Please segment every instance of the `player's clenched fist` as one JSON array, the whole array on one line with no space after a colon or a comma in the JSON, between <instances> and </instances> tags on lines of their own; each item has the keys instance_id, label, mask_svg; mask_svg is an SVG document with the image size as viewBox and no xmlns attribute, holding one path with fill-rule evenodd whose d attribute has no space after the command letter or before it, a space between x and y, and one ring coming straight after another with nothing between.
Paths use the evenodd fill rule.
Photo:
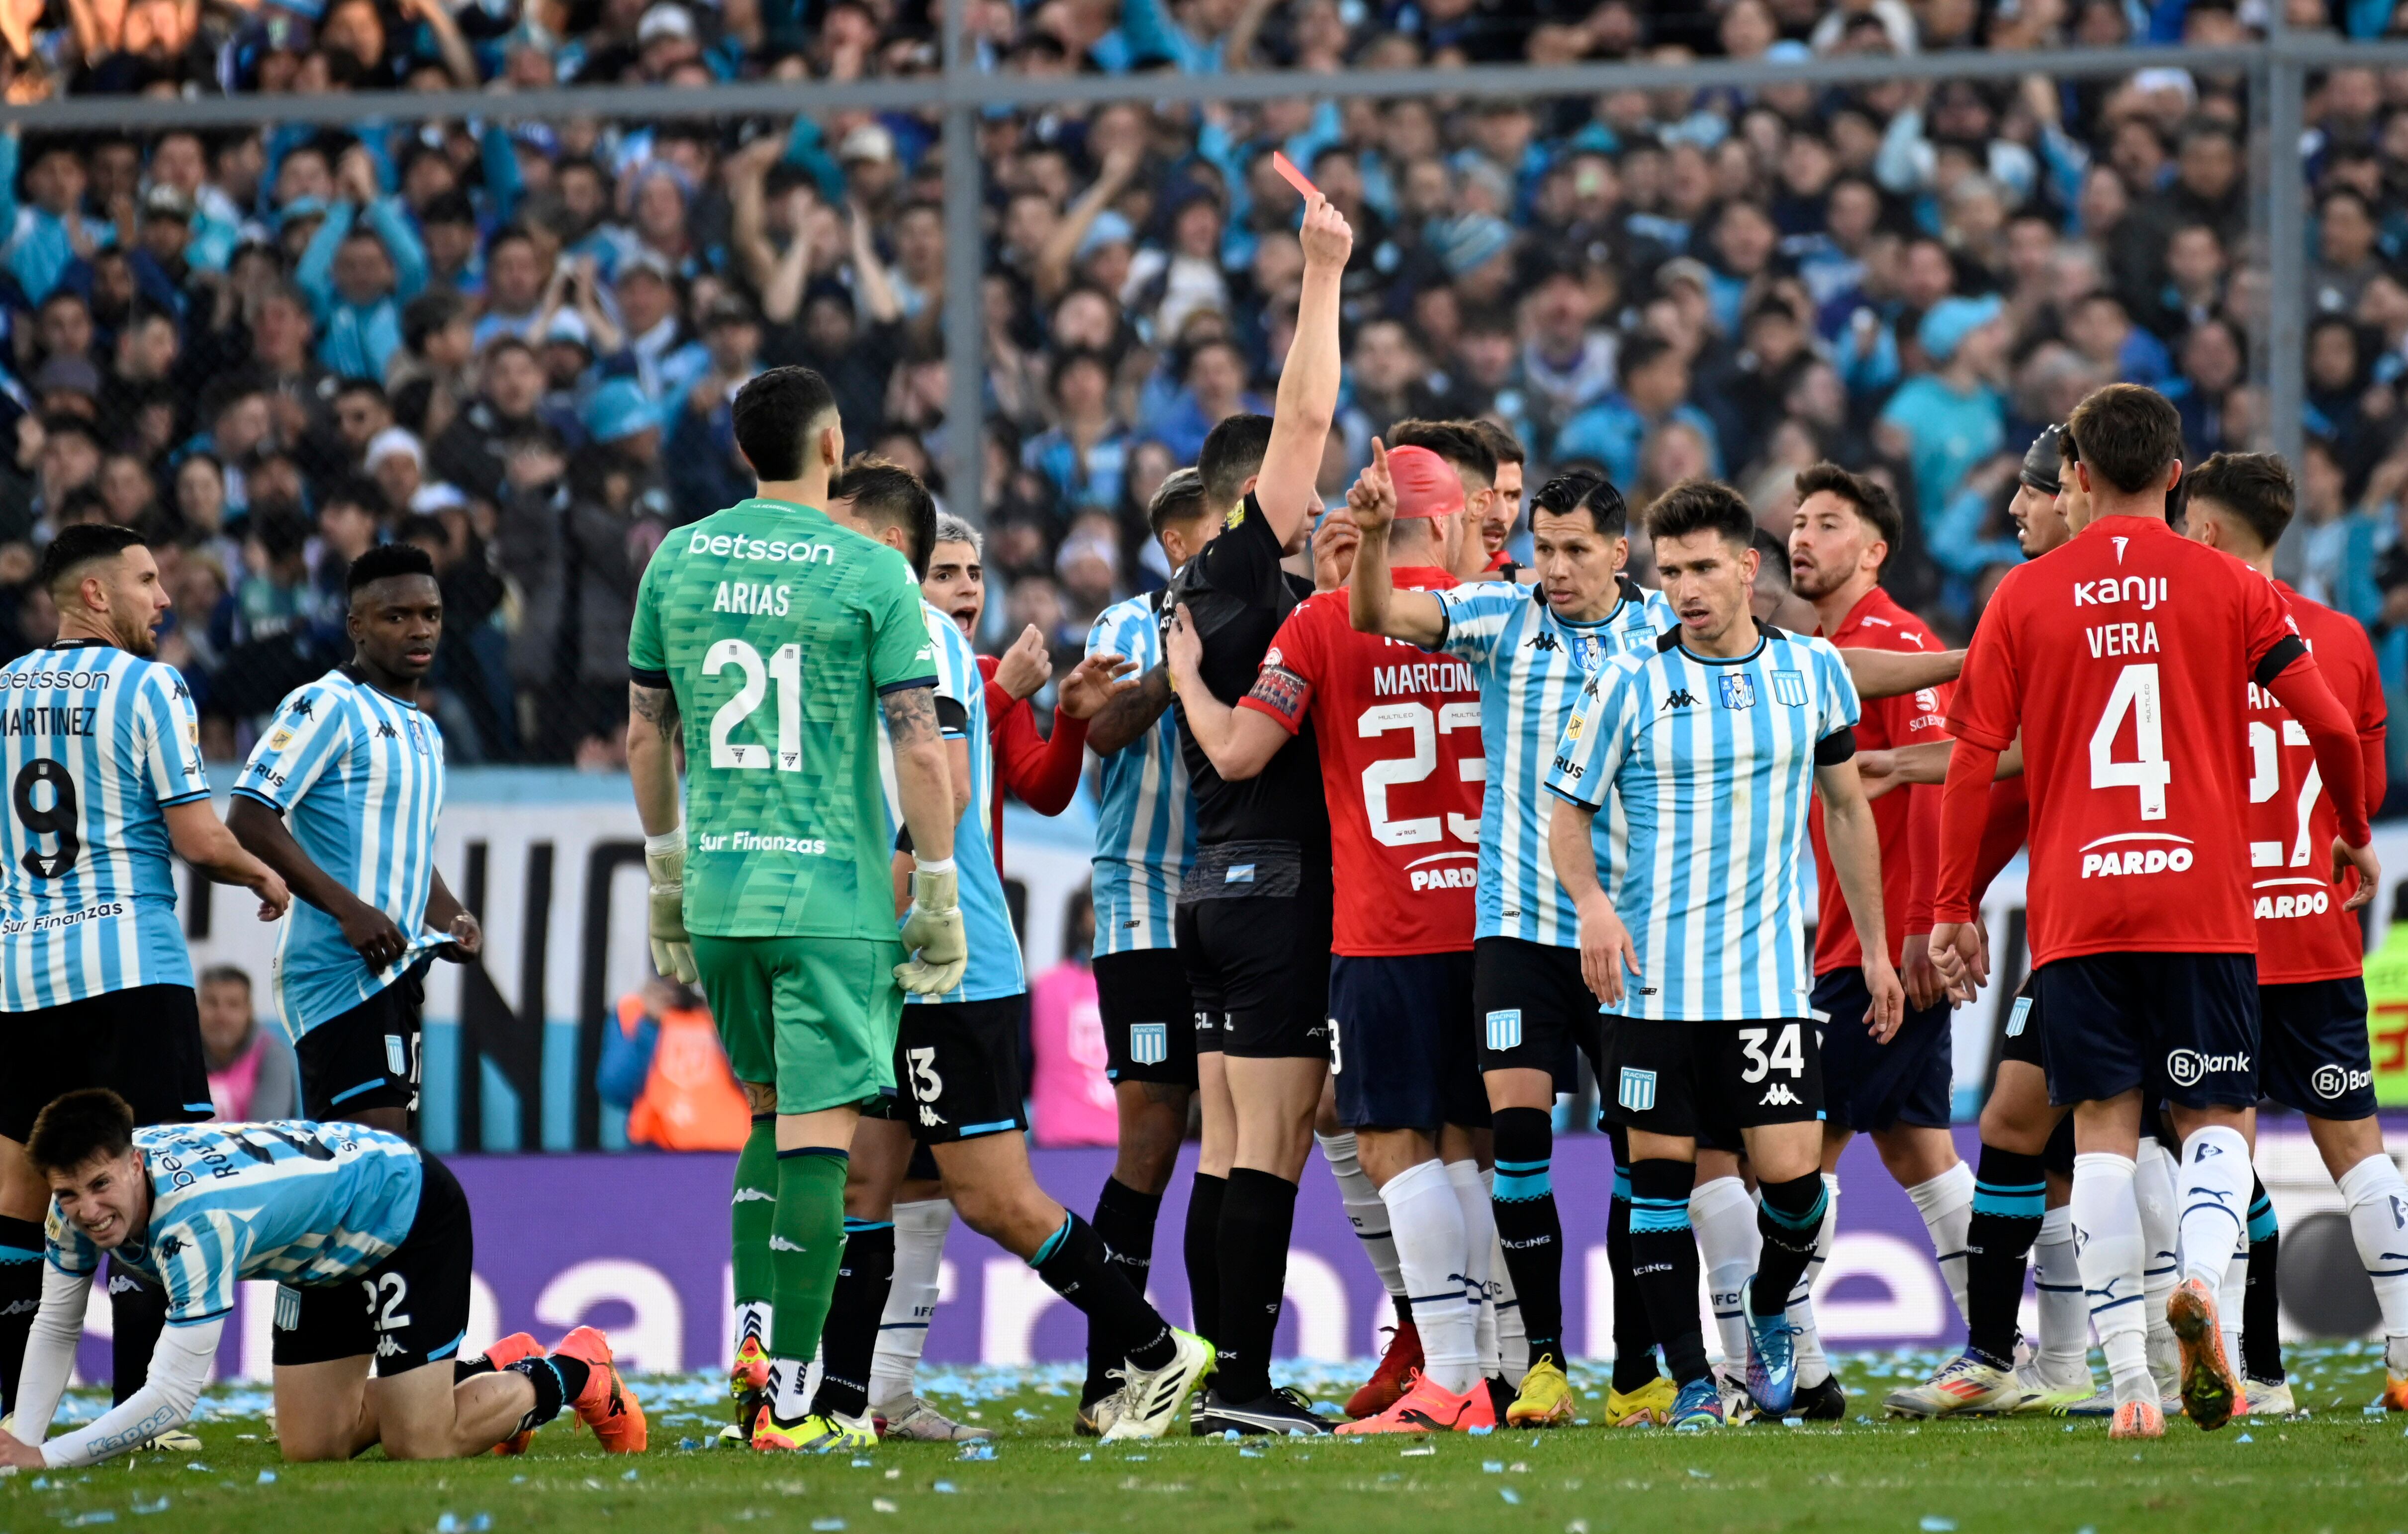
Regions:
<instances>
[{"instance_id":1,"label":"player's clenched fist","mask_svg":"<svg viewBox=\"0 0 2408 1534\"><path fill-rule=\"evenodd\" d=\"M1344 216L1326 198L1315 200L1305 215L1299 236L1308 268L1342 268L1351 254L1353 233Z\"/></svg>"},{"instance_id":2,"label":"player's clenched fist","mask_svg":"<svg viewBox=\"0 0 2408 1534\"><path fill-rule=\"evenodd\" d=\"M962 916L958 907L957 876L952 858L934 864L916 864L911 878L912 901L900 931L900 941L911 957L893 969L897 982L908 991L919 995L943 995L959 985L967 967L967 946Z\"/></svg>"},{"instance_id":3,"label":"player's clenched fist","mask_svg":"<svg viewBox=\"0 0 2408 1534\"><path fill-rule=\"evenodd\" d=\"M654 970L688 984L698 983L699 977L693 954L691 940L682 919L682 878L686 849L682 828L663 837L647 839L646 866L650 882L648 929Z\"/></svg>"}]
</instances>

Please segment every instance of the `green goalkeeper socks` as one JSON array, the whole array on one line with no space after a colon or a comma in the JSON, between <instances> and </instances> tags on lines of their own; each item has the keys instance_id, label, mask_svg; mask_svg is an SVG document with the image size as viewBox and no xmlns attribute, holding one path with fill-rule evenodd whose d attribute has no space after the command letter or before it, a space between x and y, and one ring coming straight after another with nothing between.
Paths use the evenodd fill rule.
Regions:
<instances>
[{"instance_id":1,"label":"green goalkeeper socks","mask_svg":"<svg viewBox=\"0 0 2408 1534\"><path fill-rule=\"evenodd\" d=\"M805 1363L816 1352L844 1253L843 1198L849 1158L845 1152L829 1148L805 1148L776 1152L777 1191L773 1223L767 1244L771 1270L773 1312L770 1351L775 1358Z\"/></svg>"},{"instance_id":2,"label":"green goalkeeper socks","mask_svg":"<svg viewBox=\"0 0 2408 1534\"><path fill-rule=\"evenodd\" d=\"M739 1332L757 1331L762 1346L768 1346L767 1323L774 1285L770 1243L776 1208L778 1178L774 1113L754 1115L736 1166L731 1209L733 1297L739 1318Z\"/></svg>"}]
</instances>

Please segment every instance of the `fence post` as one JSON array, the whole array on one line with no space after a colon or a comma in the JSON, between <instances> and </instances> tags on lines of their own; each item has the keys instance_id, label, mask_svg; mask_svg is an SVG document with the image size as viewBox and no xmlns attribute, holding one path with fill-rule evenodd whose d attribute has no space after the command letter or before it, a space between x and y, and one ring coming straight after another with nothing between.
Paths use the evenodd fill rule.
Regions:
<instances>
[{"instance_id":1,"label":"fence post","mask_svg":"<svg viewBox=\"0 0 2408 1534\"><path fill-rule=\"evenodd\" d=\"M943 464L947 509L982 526L982 414L984 374L982 169L978 142L979 110L959 89L976 70L966 35L967 0L946 0L944 10L943 69L947 101L942 128L945 250L942 327L949 382L945 419Z\"/></svg>"},{"instance_id":2,"label":"fence post","mask_svg":"<svg viewBox=\"0 0 2408 1534\"><path fill-rule=\"evenodd\" d=\"M2303 437L2306 213L2300 148L2304 129L2303 106L2306 63L2287 47L2287 34L2278 29L2270 37L2266 68L2268 90L2268 200L2273 235L2267 251L2269 283L2267 333L2270 424L2273 448L2298 474Z\"/></svg>"}]
</instances>

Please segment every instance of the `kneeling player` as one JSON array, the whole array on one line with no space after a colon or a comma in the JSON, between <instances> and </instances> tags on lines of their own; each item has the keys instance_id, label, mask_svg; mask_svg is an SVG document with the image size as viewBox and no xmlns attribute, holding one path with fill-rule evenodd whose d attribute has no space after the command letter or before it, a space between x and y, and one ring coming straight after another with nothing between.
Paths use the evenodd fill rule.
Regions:
<instances>
[{"instance_id":1,"label":"kneeling player","mask_svg":"<svg viewBox=\"0 0 2408 1534\"><path fill-rule=\"evenodd\" d=\"M279 1441L287 1460L346 1460L380 1442L391 1459L478 1455L573 1407L609 1453L639 1452L647 1424L600 1331L579 1326L552 1352L466 1375L458 1356L469 1312L473 1239L468 1203L450 1171L396 1136L341 1123L203 1124L135 1127L131 1108L112 1091L87 1088L59 1097L36 1119L26 1152L52 1191L42 1305L29 1344L17 1427L31 1442L0 1434L0 1465L61 1468L93 1463L186 1423L208 1377L239 1279L277 1279L274 1384ZM105 1251L167 1290L168 1324L143 1389L91 1424L41 1443L70 1375L93 1276Z\"/></svg>"}]
</instances>

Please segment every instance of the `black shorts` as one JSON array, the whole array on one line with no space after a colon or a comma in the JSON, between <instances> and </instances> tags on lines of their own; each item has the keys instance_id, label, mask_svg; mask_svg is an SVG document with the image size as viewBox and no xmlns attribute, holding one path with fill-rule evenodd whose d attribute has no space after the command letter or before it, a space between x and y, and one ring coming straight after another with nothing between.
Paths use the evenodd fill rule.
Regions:
<instances>
[{"instance_id":1,"label":"black shorts","mask_svg":"<svg viewBox=\"0 0 2408 1534\"><path fill-rule=\"evenodd\" d=\"M1608 1069L1599 1075L1608 1118L1628 1129L1694 1140L1726 1150L1741 1144L1740 1131L1762 1125L1823 1119L1824 1100L1818 1045L1813 1020L1797 1018L1730 1022L1697 1022L1607 1016L1603 1049Z\"/></svg>"},{"instance_id":2,"label":"black shorts","mask_svg":"<svg viewBox=\"0 0 2408 1534\"><path fill-rule=\"evenodd\" d=\"M316 1121L345 1120L364 1111L389 1108L415 1111L421 1078L421 1020L426 963L423 961L358 1006L305 1032L295 1047L300 1077L303 1116Z\"/></svg>"},{"instance_id":3,"label":"black shorts","mask_svg":"<svg viewBox=\"0 0 2408 1534\"><path fill-rule=\"evenodd\" d=\"M1945 1129L1953 1122L1953 1058L1950 1007L1945 998L1927 1009L1906 1008L1899 1028L1887 1043L1875 1042L1863 1021L1872 1002L1859 968L1846 968L1818 976L1810 1003L1822 1025L1820 1041L1828 1121L1850 1131L1877 1132L1900 1125Z\"/></svg>"},{"instance_id":4,"label":"black shorts","mask_svg":"<svg viewBox=\"0 0 2408 1534\"><path fill-rule=\"evenodd\" d=\"M92 996L54 1006L0 1016L0 1137L23 1144L39 1111L58 1096L79 1088L108 1087L129 1102L137 1125L194 1122L213 1116L194 989L189 985L151 984Z\"/></svg>"},{"instance_id":5,"label":"black shorts","mask_svg":"<svg viewBox=\"0 0 2408 1534\"><path fill-rule=\"evenodd\" d=\"M2368 1004L2362 979L2352 977L2259 987L2261 1059L2259 1082L2264 1096L2284 1107L2319 1118L2346 1122L2372 1116L2376 1111L2368 1028Z\"/></svg>"},{"instance_id":6,"label":"black shorts","mask_svg":"<svg viewBox=\"0 0 2408 1534\"><path fill-rule=\"evenodd\" d=\"M2044 965L2038 971L2051 1102L2061 1106L2110 1098L2136 1089L2187 1108L2253 1106L2258 1098L2259 1025L2254 953L2117 953L2068 957Z\"/></svg>"},{"instance_id":7,"label":"black shorts","mask_svg":"<svg viewBox=\"0 0 2408 1534\"><path fill-rule=\"evenodd\" d=\"M1473 954L1457 952L1417 955L1336 956L1332 960L1327 1009L1333 1032L1330 1052L1338 1116L1348 1128L1417 1129L1434 1132L1443 1125L1485 1128L1489 1123L1488 1103L1477 1056L1472 1009Z\"/></svg>"},{"instance_id":8,"label":"black shorts","mask_svg":"<svg viewBox=\"0 0 2408 1534\"><path fill-rule=\"evenodd\" d=\"M1197 1057L1198 1036L1184 963L1176 949L1145 949L1096 956L1093 961L1098 1009L1107 1049L1107 1078L1114 1082L1145 1082L1194 1087L1197 1083Z\"/></svg>"},{"instance_id":9,"label":"black shorts","mask_svg":"<svg viewBox=\"0 0 2408 1534\"><path fill-rule=\"evenodd\" d=\"M1558 1094L1576 1090L1578 1054L1585 1054L1601 1080L1602 1020L1596 998L1583 981L1578 950L1499 936L1477 939L1474 943L1473 1013L1479 1024L1481 1070L1525 1068L1548 1071Z\"/></svg>"},{"instance_id":10,"label":"black shorts","mask_svg":"<svg viewBox=\"0 0 2408 1534\"><path fill-rule=\"evenodd\" d=\"M1184 882L1174 924L1198 1023L1197 1051L1206 1052L1204 1018L1214 1019L1221 1051L1241 1058L1327 1058L1327 1013L1333 892L1326 868L1305 868L1294 842L1222 842L1202 848Z\"/></svg>"},{"instance_id":11,"label":"black shorts","mask_svg":"<svg viewBox=\"0 0 2408 1534\"><path fill-rule=\"evenodd\" d=\"M894 1067L898 1094L888 1115L907 1123L915 1140L924 1144L945 1143L1027 1127L1020 1045L1028 1008L1025 994L985 1000L945 1003L912 1003L903 1007Z\"/></svg>"},{"instance_id":12,"label":"black shorts","mask_svg":"<svg viewBox=\"0 0 2408 1534\"><path fill-rule=\"evenodd\" d=\"M389 1377L457 1357L468 1321L473 1261L473 1232L469 1206L456 1179L439 1161L423 1152L423 1180L418 1210L404 1241L366 1273L332 1283L279 1286L275 1306L271 1362L281 1368L373 1355L378 1375Z\"/></svg>"},{"instance_id":13,"label":"black shorts","mask_svg":"<svg viewBox=\"0 0 2408 1534\"><path fill-rule=\"evenodd\" d=\"M1998 1056L2000 1062L2014 1061L2045 1070L2043 1034L2040 1017L2037 972L2027 975L2010 1003L1999 1042Z\"/></svg>"}]
</instances>

